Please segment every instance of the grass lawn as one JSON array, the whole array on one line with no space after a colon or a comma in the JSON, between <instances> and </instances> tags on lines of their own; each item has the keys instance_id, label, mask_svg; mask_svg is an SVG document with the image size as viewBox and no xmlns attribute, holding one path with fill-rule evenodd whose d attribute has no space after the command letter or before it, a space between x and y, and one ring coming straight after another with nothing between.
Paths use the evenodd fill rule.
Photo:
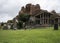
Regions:
<instances>
[{"instance_id":1,"label":"grass lawn","mask_svg":"<svg viewBox=\"0 0 60 43\"><path fill-rule=\"evenodd\" d=\"M21 30L0 30L0 43L60 43L60 28L59 30L55 30L54 32L53 27L48 28L50 27L45 27L47 28L44 28L40 29L42 28L33 29Z\"/></svg>"}]
</instances>

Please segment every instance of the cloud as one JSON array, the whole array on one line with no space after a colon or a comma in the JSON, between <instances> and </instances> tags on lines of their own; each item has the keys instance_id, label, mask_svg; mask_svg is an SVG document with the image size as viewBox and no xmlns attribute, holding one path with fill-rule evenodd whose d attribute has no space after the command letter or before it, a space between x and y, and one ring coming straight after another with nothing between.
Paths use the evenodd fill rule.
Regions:
<instances>
[{"instance_id":1,"label":"cloud","mask_svg":"<svg viewBox=\"0 0 60 43\"><path fill-rule=\"evenodd\" d=\"M1 21L5 22L7 22L5 21L13 18L8 16L10 15L4 13L4 15L3 13L0 17L0 22L3 22Z\"/></svg>"},{"instance_id":2,"label":"cloud","mask_svg":"<svg viewBox=\"0 0 60 43\"><path fill-rule=\"evenodd\" d=\"M60 1L60 0L0 0L0 22L6 22L6 21L11 19L15 17L18 13L22 6L24 6L29 3L36 4L40 4L41 8L42 9L49 10L47 11L56 10L56 12L58 12L59 14L60 10L60 3L59 5Z\"/></svg>"}]
</instances>

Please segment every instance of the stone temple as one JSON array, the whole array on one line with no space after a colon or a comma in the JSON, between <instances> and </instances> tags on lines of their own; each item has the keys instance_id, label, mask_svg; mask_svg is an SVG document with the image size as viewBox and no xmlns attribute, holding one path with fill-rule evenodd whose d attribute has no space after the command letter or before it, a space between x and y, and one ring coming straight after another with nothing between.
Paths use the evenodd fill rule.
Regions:
<instances>
[{"instance_id":1,"label":"stone temple","mask_svg":"<svg viewBox=\"0 0 60 43\"><path fill-rule=\"evenodd\" d=\"M60 14L55 12L53 9L51 12L49 12L46 10L41 9L40 5L38 4L34 5L30 4L25 5L27 6L23 6L19 12L19 15L18 16L16 16L17 19L18 17L20 14L27 14L31 15L30 18L29 23L28 21L27 25L36 27L47 26L52 26L50 25L54 24L54 19L57 18L58 18L58 22L60 25Z\"/></svg>"},{"instance_id":2,"label":"stone temple","mask_svg":"<svg viewBox=\"0 0 60 43\"><path fill-rule=\"evenodd\" d=\"M55 10L53 10L50 12L49 12L46 10L41 9L40 5L38 4L35 5L31 4L27 4L27 5L22 7L18 14L15 18L14 17L12 21L13 21L12 25L13 23L13 28L15 28L16 30L17 26L16 24L20 21L18 21L19 17L19 15L24 14L29 14L30 16L29 21L28 21L26 26L29 27L41 27L50 26L54 24L54 19L57 18L58 18L58 24L60 24L60 13L56 13ZM6 24L12 24L10 22Z\"/></svg>"}]
</instances>

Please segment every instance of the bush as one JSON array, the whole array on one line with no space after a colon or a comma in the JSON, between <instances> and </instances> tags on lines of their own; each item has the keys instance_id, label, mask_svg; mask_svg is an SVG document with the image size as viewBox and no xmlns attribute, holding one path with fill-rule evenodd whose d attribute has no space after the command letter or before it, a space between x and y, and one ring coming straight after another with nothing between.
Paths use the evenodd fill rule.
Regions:
<instances>
[{"instance_id":1,"label":"bush","mask_svg":"<svg viewBox=\"0 0 60 43\"><path fill-rule=\"evenodd\" d=\"M21 21L20 20L17 24L17 28L20 29L23 27L23 22Z\"/></svg>"}]
</instances>

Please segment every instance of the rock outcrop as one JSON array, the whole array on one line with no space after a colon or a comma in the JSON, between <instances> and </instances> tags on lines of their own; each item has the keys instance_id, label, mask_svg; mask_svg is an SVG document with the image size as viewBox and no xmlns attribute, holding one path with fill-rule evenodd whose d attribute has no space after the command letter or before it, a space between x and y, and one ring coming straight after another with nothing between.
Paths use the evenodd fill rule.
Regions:
<instances>
[{"instance_id":1,"label":"rock outcrop","mask_svg":"<svg viewBox=\"0 0 60 43\"><path fill-rule=\"evenodd\" d=\"M25 6L22 7L20 12L18 13L21 14L26 14L24 13L28 14L33 15L39 12L40 12L40 5L38 4L34 5L30 4L28 4L24 7Z\"/></svg>"}]
</instances>

